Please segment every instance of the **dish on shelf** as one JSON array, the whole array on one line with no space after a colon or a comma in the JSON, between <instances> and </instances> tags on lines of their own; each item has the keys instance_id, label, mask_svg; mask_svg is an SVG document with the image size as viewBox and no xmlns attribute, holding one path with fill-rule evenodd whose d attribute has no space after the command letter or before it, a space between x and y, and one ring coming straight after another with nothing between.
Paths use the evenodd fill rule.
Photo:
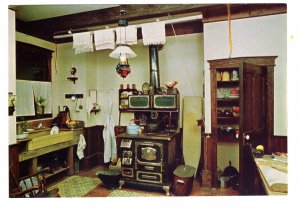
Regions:
<instances>
[{"instance_id":1,"label":"dish on shelf","mask_svg":"<svg viewBox=\"0 0 300 214\"><path fill-rule=\"evenodd\" d=\"M227 97L226 96L224 93L218 92L217 95L218 100L219 99L223 99Z\"/></svg>"},{"instance_id":2,"label":"dish on shelf","mask_svg":"<svg viewBox=\"0 0 300 214\"><path fill-rule=\"evenodd\" d=\"M234 99L235 99L239 98L239 95L237 94L231 94L227 95L227 98Z\"/></svg>"},{"instance_id":3,"label":"dish on shelf","mask_svg":"<svg viewBox=\"0 0 300 214\"><path fill-rule=\"evenodd\" d=\"M236 89L232 89L231 91L230 89L230 95L238 95L239 93L240 92Z\"/></svg>"},{"instance_id":4,"label":"dish on shelf","mask_svg":"<svg viewBox=\"0 0 300 214\"><path fill-rule=\"evenodd\" d=\"M27 138L29 134L28 132L24 132L21 134L17 134L16 137L18 140Z\"/></svg>"}]
</instances>

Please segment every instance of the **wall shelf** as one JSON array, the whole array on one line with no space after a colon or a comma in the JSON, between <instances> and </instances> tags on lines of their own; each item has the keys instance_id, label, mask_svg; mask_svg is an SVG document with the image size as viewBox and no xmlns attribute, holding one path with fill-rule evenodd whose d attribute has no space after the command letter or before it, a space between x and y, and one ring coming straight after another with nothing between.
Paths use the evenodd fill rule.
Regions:
<instances>
[{"instance_id":1,"label":"wall shelf","mask_svg":"<svg viewBox=\"0 0 300 214\"><path fill-rule=\"evenodd\" d=\"M67 77L67 79L73 81L74 85L75 83L75 81L78 80L78 77Z\"/></svg>"},{"instance_id":2,"label":"wall shelf","mask_svg":"<svg viewBox=\"0 0 300 214\"><path fill-rule=\"evenodd\" d=\"M97 115L95 114L101 110L99 109L93 109L89 112L93 113L92 112L96 113L94 114Z\"/></svg>"}]
</instances>

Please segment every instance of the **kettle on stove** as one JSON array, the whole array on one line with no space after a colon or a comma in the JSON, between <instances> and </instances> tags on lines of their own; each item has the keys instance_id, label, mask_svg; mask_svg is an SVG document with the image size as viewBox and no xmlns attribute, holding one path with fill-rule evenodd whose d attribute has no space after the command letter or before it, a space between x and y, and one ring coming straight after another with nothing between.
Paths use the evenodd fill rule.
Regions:
<instances>
[{"instance_id":1,"label":"kettle on stove","mask_svg":"<svg viewBox=\"0 0 300 214\"><path fill-rule=\"evenodd\" d=\"M133 118L127 126L127 134L132 135L136 135L138 134L140 130L140 126L139 126L135 123L133 122L135 121Z\"/></svg>"}]
</instances>

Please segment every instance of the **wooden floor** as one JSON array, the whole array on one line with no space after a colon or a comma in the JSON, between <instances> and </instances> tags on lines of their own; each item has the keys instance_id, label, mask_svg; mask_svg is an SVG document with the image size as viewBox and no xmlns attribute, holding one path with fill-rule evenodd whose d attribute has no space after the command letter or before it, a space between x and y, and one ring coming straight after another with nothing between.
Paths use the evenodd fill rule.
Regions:
<instances>
[{"instance_id":1,"label":"wooden floor","mask_svg":"<svg viewBox=\"0 0 300 214\"><path fill-rule=\"evenodd\" d=\"M230 187L226 188L210 188L212 189L205 188L201 188L200 182L196 179L194 179L193 187L190 196L234 196L239 195L239 192L234 190ZM85 195L84 197L105 197L109 195L112 191L113 190L109 190L101 183L94 189ZM105 169L105 167L104 166L100 166L92 169L88 171L81 171L77 174L75 175L79 176L83 176L88 177L97 178L96 173L99 170ZM127 191L132 191L141 193L150 193L145 191L134 189L130 189L126 187L122 188ZM161 196L165 196L165 194L163 191L159 192L160 191L156 192L151 191L151 194ZM56 183L65 178L66 177L62 177L62 178L56 181L55 183ZM176 196L172 193L171 191L171 196Z\"/></svg>"}]
</instances>

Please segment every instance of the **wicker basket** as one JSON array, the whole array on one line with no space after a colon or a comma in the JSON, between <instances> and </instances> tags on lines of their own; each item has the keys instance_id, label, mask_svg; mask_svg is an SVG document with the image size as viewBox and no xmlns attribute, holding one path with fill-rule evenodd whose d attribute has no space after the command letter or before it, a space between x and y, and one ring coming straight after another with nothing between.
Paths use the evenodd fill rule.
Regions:
<instances>
[{"instance_id":1,"label":"wicker basket","mask_svg":"<svg viewBox=\"0 0 300 214\"><path fill-rule=\"evenodd\" d=\"M33 150L49 146L54 144L58 144L59 143L73 140L73 132L61 132L57 134L33 138L32 140L28 142L27 147L28 150Z\"/></svg>"}]
</instances>

